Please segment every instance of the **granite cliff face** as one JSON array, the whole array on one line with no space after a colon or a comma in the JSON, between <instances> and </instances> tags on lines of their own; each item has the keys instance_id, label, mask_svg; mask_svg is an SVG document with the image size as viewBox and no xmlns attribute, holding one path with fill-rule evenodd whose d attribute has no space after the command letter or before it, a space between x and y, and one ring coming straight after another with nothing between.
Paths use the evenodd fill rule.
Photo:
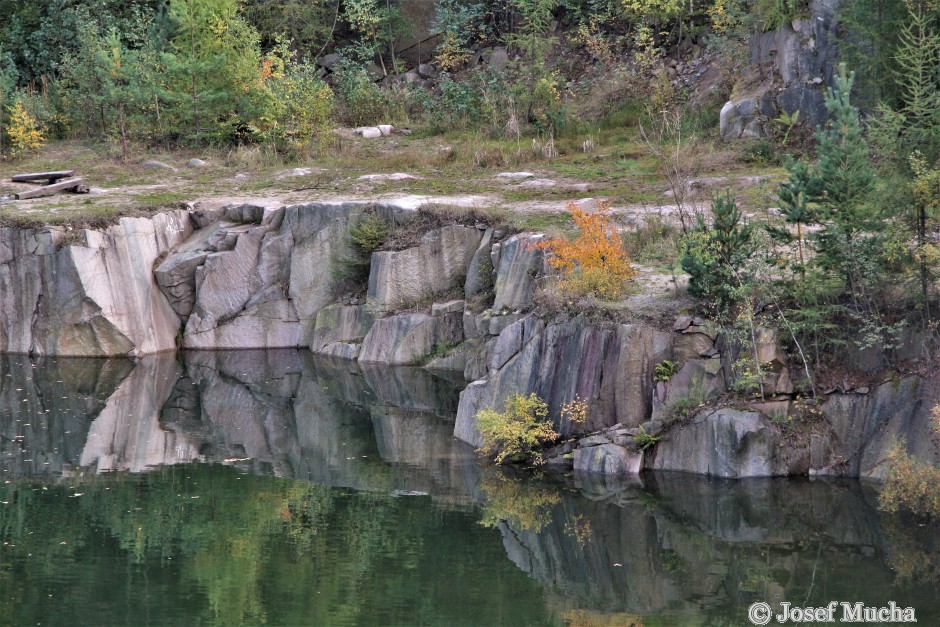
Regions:
<instances>
[{"instance_id":1,"label":"granite cliff face","mask_svg":"<svg viewBox=\"0 0 940 627\"><path fill-rule=\"evenodd\" d=\"M99 231L66 232L61 226L36 230L0 228L0 353L31 353L35 355L108 356L123 355L137 356L175 349L180 320L153 280L153 266L158 257L184 241L193 230L190 218L186 211L175 211L148 218L122 218L115 226Z\"/></svg>"},{"instance_id":2,"label":"granite cliff face","mask_svg":"<svg viewBox=\"0 0 940 627\"><path fill-rule=\"evenodd\" d=\"M367 290L332 270L337 260L354 255L348 233L364 211L379 213L390 225L407 225L418 213L411 202L350 202L271 207L235 204L212 212L174 211L148 218L127 218L103 231L0 230L0 353L64 356L135 357L177 349L293 348L359 363L377 391L390 389L380 369L391 365L421 365L464 388L448 416L457 418L449 433L474 446L482 444L474 416L482 407L499 407L510 394L534 392L546 400L554 417L565 403L578 396L590 405L585 424L556 423L559 433L573 438L549 452L549 462L587 473L634 474L643 469L676 470L731 478L806 474L882 477L889 448L903 438L910 454L940 462L928 413L935 396L915 377L834 393L811 407L813 421L803 420L810 409L794 390L794 374L773 333L761 330L756 349L765 368L763 402L721 404L732 384L732 355L708 321L680 315L669 330L645 324L598 324L581 315L539 315L533 299L543 274L542 252L531 244L544 236L532 233L505 234L482 225L448 225L431 229L407 248L372 253ZM153 425L129 425L119 417L140 414L132 405L188 391L164 389L180 372L170 361L153 371L139 368L113 393L113 406L95 419L107 434L98 452L77 461L107 467L139 467L103 449L121 442L153 464L163 450L196 457L194 444L183 441L137 443L141 432L154 433ZM181 398L167 407L216 406L220 421L228 408L256 402L233 388L226 400ZM398 427L418 433L411 402L395 402L405 413L375 410L394 433ZM668 376L657 376L656 365L673 364ZM409 437L392 436L397 446L406 446ZM477 304L489 291L491 306ZM199 353L191 353L186 362L199 362ZM417 449L399 454L407 460Z\"/></svg>"},{"instance_id":3,"label":"granite cliff face","mask_svg":"<svg viewBox=\"0 0 940 627\"><path fill-rule=\"evenodd\" d=\"M768 31L754 34L749 41L749 65L741 89L742 95L726 104L720 113L720 133L724 139L754 138L769 134L769 123L783 113L790 115L799 112L799 121L812 130L823 124L829 117L824 101L825 90L834 86L834 70L838 67L839 49L839 9L845 4L844 0L812 0L808 14Z\"/></svg>"}]
</instances>

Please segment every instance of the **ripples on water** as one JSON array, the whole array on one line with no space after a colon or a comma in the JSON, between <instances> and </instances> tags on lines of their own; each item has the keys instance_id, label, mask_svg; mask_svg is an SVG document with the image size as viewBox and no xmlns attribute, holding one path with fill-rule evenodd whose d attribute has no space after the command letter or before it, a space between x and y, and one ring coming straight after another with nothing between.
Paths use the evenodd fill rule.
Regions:
<instances>
[{"instance_id":1,"label":"ripples on water","mask_svg":"<svg viewBox=\"0 0 940 627\"><path fill-rule=\"evenodd\" d=\"M362 368L350 363L321 361L296 350L163 355L138 361L0 358L0 624L127 625L199 624L436 625L741 625L753 601L819 606L835 600L916 607L920 624L938 624L940 611L935 593L938 557L937 530L877 512L874 487L862 483L789 480L717 481L685 475L648 475L628 481L586 476L535 476L489 467L451 437L459 384L417 369Z\"/></svg>"}]
</instances>

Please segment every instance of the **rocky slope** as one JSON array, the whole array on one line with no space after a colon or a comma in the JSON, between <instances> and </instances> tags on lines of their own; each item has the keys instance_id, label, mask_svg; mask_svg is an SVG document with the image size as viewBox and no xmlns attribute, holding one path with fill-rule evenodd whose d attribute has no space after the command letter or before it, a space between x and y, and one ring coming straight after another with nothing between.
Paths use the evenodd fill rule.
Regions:
<instances>
[{"instance_id":1,"label":"rocky slope","mask_svg":"<svg viewBox=\"0 0 940 627\"><path fill-rule=\"evenodd\" d=\"M906 439L908 451L924 460L939 461L929 414L934 398L918 378L911 377L864 388L835 390L816 405L800 400L787 359L772 332L760 332L757 349L762 363L769 364L761 401L727 403L732 355L706 320L681 315L667 330L644 324L596 324L584 316L537 314L533 300L543 269L542 253L531 246L542 234L497 232L483 224L434 227L406 248L372 253L366 292L333 270L338 260L352 255L348 230L365 211L379 213L389 224L406 225L418 214L413 202L374 204L351 202L268 207L238 204L210 212L172 211L149 219L125 218L108 230L71 233L56 229L0 231L0 353L67 356L138 356L177 349L298 348L358 362L366 369L413 364L469 384L460 395L453 435L475 446L481 443L474 416L481 407L498 407L512 392L535 392L548 401L553 416L576 395L590 404L585 425L557 424L560 433L573 437L549 453L550 462L588 473L629 474L645 469L676 470L726 477L822 474L883 477L887 453L897 439ZM163 371L140 374L127 391L128 404L171 393L158 387L173 378ZM137 426L108 428L107 443L135 441ZM186 442L162 443L145 442L162 450L187 450ZM95 422L112 421L134 412L121 406L110 419L105 411ZM128 465L103 453L94 455L100 464ZM656 376L657 364L674 364L669 376ZM375 389L385 389L383 370L374 372ZM197 402L180 398L180 408ZM395 439L402 448L411 436Z\"/></svg>"}]
</instances>

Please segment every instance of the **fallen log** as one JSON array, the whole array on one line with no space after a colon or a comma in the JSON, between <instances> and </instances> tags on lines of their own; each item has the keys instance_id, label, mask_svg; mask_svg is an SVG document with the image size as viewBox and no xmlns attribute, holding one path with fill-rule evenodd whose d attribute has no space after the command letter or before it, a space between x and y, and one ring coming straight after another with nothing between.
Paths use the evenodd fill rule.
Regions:
<instances>
[{"instance_id":1,"label":"fallen log","mask_svg":"<svg viewBox=\"0 0 940 627\"><path fill-rule=\"evenodd\" d=\"M14 198L17 200L22 200L53 195L60 191L78 188L82 186L83 180L80 178L72 178L28 191L15 194Z\"/></svg>"},{"instance_id":2,"label":"fallen log","mask_svg":"<svg viewBox=\"0 0 940 627\"><path fill-rule=\"evenodd\" d=\"M64 171L55 171L35 173L19 174L11 177L11 181L16 182L32 182L46 180L50 182L70 177L74 174L74 170L66 170Z\"/></svg>"}]
</instances>

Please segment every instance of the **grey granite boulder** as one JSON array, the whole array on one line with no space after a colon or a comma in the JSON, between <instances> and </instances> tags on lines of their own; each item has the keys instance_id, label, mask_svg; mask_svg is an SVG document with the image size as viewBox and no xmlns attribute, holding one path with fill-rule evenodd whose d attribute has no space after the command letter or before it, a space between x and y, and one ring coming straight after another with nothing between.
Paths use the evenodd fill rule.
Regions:
<instances>
[{"instance_id":1,"label":"grey granite boulder","mask_svg":"<svg viewBox=\"0 0 940 627\"><path fill-rule=\"evenodd\" d=\"M30 229L0 229L0 352L11 352L79 356L141 355L175 349L180 320L153 280L153 265L160 256L186 239L192 227L185 211L173 211L146 218L123 218L107 229L75 231L69 245L64 245L65 230L56 228Z\"/></svg>"},{"instance_id":2,"label":"grey granite boulder","mask_svg":"<svg viewBox=\"0 0 940 627\"><path fill-rule=\"evenodd\" d=\"M728 101L720 111L720 135L722 139L759 138L761 134L761 124L763 119L760 115L757 101L751 97L736 101Z\"/></svg>"},{"instance_id":3,"label":"grey granite boulder","mask_svg":"<svg viewBox=\"0 0 940 627\"><path fill-rule=\"evenodd\" d=\"M435 317L453 313L458 313L463 314L465 306L465 300L453 300L442 303L433 303L431 309L431 315Z\"/></svg>"},{"instance_id":4,"label":"grey granite boulder","mask_svg":"<svg viewBox=\"0 0 940 627\"><path fill-rule=\"evenodd\" d=\"M647 457L647 467L656 470L681 471L728 478L763 477L788 475L788 465L782 450L779 430L761 414L727 408L712 411L704 411L693 418L690 424L672 430L656 445L653 455Z\"/></svg>"},{"instance_id":5,"label":"grey granite boulder","mask_svg":"<svg viewBox=\"0 0 940 627\"><path fill-rule=\"evenodd\" d=\"M157 267L154 272L155 280L176 313L184 320L191 314L196 300L195 274L198 267L202 266L209 252L196 250L182 252L172 256Z\"/></svg>"},{"instance_id":6,"label":"grey granite boulder","mask_svg":"<svg viewBox=\"0 0 940 627\"><path fill-rule=\"evenodd\" d=\"M534 247L535 243L544 240L544 234L517 234L500 244L498 266L495 284L496 295L493 307L494 311L527 307L531 305L535 290L535 278L542 269L543 252Z\"/></svg>"},{"instance_id":7,"label":"grey granite boulder","mask_svg":"<svg viewBox=\"0 0 940 627\"><path fill-rule=\"evenodd\" d=\"M460 394L457 416L454 431L455 438L477 447L483 446L483 438L479 431L476 415L480 410L492 407L491 391L489 384L486 380L481 379L473 382L464 389Z\"/></svg>"},{"instance_id":8,"label":"grey granite boulder","mask_svg":"<svg viewBox=\"0 0 940 627\"><path fill-rule=\"evenodd\" d=\"M534 392L547 402L557 430L564 435L594 431L619 423L625 426L636 426L647 420L651 411L653 388L652 376L655 364L669 357L670 334L642 325L622 325L614 329L598 329L582 317L562 323L547 324L535 316L528 316L505 328L496 339L478 346L468 354L466 376L487 375L486 386L462 397L458 421L470 419L476 410L463 404L472 402L491 407L499 407L509 395L519 392ZM561 406L576 397L588 403L589 411L585 424L573 424L561 417ZM459 425L454 435L461 439L473 430ZM485 372L480 366L481 358L488 359Z\"/></svg>"},{"instance_id":9,"label":"grey granite boulder","mask_svg":"<svg viewBox=\"0 0 940 627\"><path fill-rule=\"evenodd\" d=\"M316 316L316 322L310 347L314 353L335 354L335 350L329 348L332 344L339 343L361 342L366 336L374 323L374 315L364 306L353 306L331 305L320 310ZM351 352L345 347L341 350L344 356Z\"/></svg>"},{"instance_id":10,"label":"grey granite boulder","mask_svg":"<svg viewBox=\"0 0 940 627\"><path fill-rule=\"evenodd\" d=\"M491 257L493 234L493 228L487 228L477 249L474 254L468 267L464 288L464 297L468 299L481 292L493 288L493 267Z\"/></svg>"},{"instance_id":11,"label":"grey granite boulder","mask_svg":"<svg viewBox=\"0 0 940 627\"><path fill-rule=\"evenodd\" d=\"M630 451L625 447L610 443L576 449L573 453L574 465L574 471L580 472L610 475L617 475L638 474L642 468L643 462L643 453Z\"/></svg>"},{"instance_id":12,"label":"grey granite boulder","mask_svg":"<svg viewBox=\"0 0 940 627\"><path fill-rule=\"evenodd\" d=\"M390 310L444 292L464 282L472 259L484 234L474 227L448 226L425 234L419 246L400 251L373 252L368 287L368 303L377 309Z\"/></svg>"},{"instance_id":13,"label":"grey granite boulder","mask_svg":"<svg viewBox=\"0 0 940 627\"><path fill-rule=\"evenodd\" d=\"M437 345L462 341L463 337L462 314L454 313L436 317L421 313L394 316L376 320L364 340L359 358L362 363L377 363L399 365L418 363L429 356Z\"/></svg>"}]
</instances>

